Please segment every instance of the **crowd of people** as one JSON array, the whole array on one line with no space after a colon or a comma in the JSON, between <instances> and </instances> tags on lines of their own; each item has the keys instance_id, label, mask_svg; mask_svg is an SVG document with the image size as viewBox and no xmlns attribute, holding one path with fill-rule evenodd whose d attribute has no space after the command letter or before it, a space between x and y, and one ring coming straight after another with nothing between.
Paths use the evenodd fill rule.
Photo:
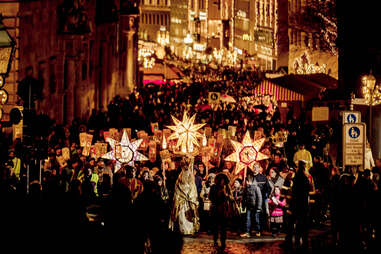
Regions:
<instances>
[{"instance_id":1,"label":"crowd of people","mask_svg":"<svg viewBox=\"0 0 381 254\"><path fill-rule=\"evenodd\" d=\"M228 71L224 75L231 78L231 82L210 82L202 81L192 84L178 84L171 86L138 88L127 98L115 97L110 103L107 110L94 110L87 121L74 120L71 126L52 125L47 133L34 137L28 146L19 140L11 143L3 136L1 140L1 196L5 209L1 210L9 225L9 235L19 235L18 228L27 228L26 233L33 238L34 229L41 226L45 232L43 239L47 241L59 241L63 236L59 233L68 230L80 240L85 235L94 240L81 242L85 248L102 234L102 241L111 240L116 245L122 246L125 241L147 253L175 253L181 249L181 236L203 232L212 233L216 247L224 249L226 245L226 231L230 230L241 237L263 237L264 232L270 232L276 238L280 232L286 234L285 248L308 248L308 229L312 226L321 226L330 220L334 239L338 247L370 248L379 231L377 200L380 196L381 159L377 159L374 167L359 171L348 167L343 169L334 164L329 151L329 146L339 132L328 125L313 125L304 114L295 117L291 108L283 122L279 110L255 109L254 105L244 104L237 98L250 95L250 84ZM105 141L102 133L110 128L132 128L131 138L137 138L137 130L144 130L152 136L151 123L159 123L160 130L171 124L170 114L180 119L185 110L191 114L197 113L197 122L204 123L213 130L213 136L221 129L226 129L230 126L236 126L235 140L240 142L246 132L266 138L262 152L268 155L269 159L256 163L252 171L248 169L246 174L235 174L235 164L223 159L233 151L228 142L207 164L199 155L192 158L172 156L172 163L164 162L158 154L147 161L135 162L135 166L123 165L119 171L115 172L115 161L83 155L79 140L79 133L85 131L94 135L94 141ZM222 103L207 108L208 91L227 93L237 99L238 103ZM288 138L277 144L274 137L280 132ZM70 147L70 158L66 160L61 152L64 147ZM173 238L177 244L166 244Z\"/></svg>"}]
</instances>

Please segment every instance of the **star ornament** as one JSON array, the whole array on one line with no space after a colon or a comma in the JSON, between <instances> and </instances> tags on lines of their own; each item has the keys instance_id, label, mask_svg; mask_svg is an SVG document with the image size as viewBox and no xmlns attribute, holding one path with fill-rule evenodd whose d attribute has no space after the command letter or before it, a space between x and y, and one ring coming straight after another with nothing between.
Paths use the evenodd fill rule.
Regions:
<instances>
[{"instance_id":1,"label":"star ornament","mask_svg":"<svg viewBox=\"0 0 381 254\"><path fill-rule=\"evenodd\" d=\"M194 150L194 146L199 146L198 138L204 137L197 131L202 128L206 124L194 124L196 114L189 118L186 111L184 112L182 122L173 116L171 116L173 120L174 124L173 126L166 126L170 129L175 132L168 137L168 140L177 139L176 148L181 148L181 153L192 153Z\"/></svg>"},{"instance_id":2,"label":"star ornament","mask_svg":"<svg viewBox=\"0 0 381 254\"><path fill-rule=\"evenodd\" d=\"M265 138L254 140L251 139L249 131L247 131L243 139L242 143L237 142L233 140L231 140L233 146L236 151L224 159L227 161L236 162L235 174L239 174L242 170L248 167L253 171L253 167L258 161L263 160L268 158L268 156L260 152L260 149L265 141Z\"/></svg>"},{"instance_id":3,"label":"star ornament","mask_svg":"<svg viewBox=\"0 0 381 254\"><path fill-rule=\"evenodd\" d=\"M102 156L103 159L116 160L115 170L115 174L120 169L122 164L126 163L131 166L134 166L134 161L145 161L149 159L142 154L136 151L144 139L140 139L133 142L130 142L126 131L124 131L122 138L120 142L111 138L107 138L106 140L110 145L112 150Z\"/></svg>"}]
</instances>

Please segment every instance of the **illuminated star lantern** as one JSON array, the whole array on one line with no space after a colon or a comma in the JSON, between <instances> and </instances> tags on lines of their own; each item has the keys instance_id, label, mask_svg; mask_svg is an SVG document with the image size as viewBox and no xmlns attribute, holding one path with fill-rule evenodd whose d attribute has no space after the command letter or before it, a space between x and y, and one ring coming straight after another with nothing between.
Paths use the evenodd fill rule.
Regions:
<instances>
[{"instance_id":1,"label":"illuminated star lantern","mask_svg":"<svg viewBox=\"0 0 381 254\"><path fill-rule=\"evenodd\" d=\"M257 161L263 160L268 158L268 156L260 152L260 149L265 141L265 138L254 140L251 139L249 131L247 131L243 139L242 143L237 142L233 140L231 140L233 146L235 150L235 152L226 157L224 161L229 161L236 162L235 174L239 174L241 170L248 167L253 171L253 167Z\"/></svg>"},{"instance_id":2,"label":"illuminated star lantern","mask_svg":"<svg viewBox=\"0 0 381 254\"><path fill-rule=\"evenodd\" d=\"M131 166L134 166L134 161L145 161L149 159L142 154L136 151L144 139L140 139L133 142L130 142L126 131L124 131L122 138L120 142L111 138L107 138L106 140L110 145L112 149L111 151L107 153L102 156L103 159L115 160L116 162L115 169L115 173L120 169L122 164L126 163Z\"/></svg>"},{"instance_id":3,"label":"illuminated star lantern","mask_svg":"<svg viewBox=\"0 0 381 254\"><path fill-rule=\"evenodd\" d=\"M179 120L172 116L173 121L175 125L167 127L175 132L168 137L168 140L177 139L176 148L181 148L181 153L192 153L194 150L194 146L199 146L198 139L204 137L197 131L202 128L206 124L194 124L196 114L189 118L186 111L184 113L182 121Z\"/></svg>"}]
</instances>

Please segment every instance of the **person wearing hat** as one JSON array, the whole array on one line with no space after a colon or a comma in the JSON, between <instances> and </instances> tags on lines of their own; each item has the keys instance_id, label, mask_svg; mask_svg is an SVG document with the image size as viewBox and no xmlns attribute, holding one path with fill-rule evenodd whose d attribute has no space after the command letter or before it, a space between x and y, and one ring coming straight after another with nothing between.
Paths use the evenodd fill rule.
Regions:
<instances>
[{"instance_id":1,"label":"person wearing hat","mask_svg":"<svg viewBox=\"0 0 381 254\"><path fill-rule=\"evenodd\" d=\"M304 143L300 143L298 151L294 154L293 160L296 166L297 165L300 160L302 160L306 162L306 170L307 170L313 166L313 163L311 154L307 149L306 151Z\"/></svg>"}]
</instances>

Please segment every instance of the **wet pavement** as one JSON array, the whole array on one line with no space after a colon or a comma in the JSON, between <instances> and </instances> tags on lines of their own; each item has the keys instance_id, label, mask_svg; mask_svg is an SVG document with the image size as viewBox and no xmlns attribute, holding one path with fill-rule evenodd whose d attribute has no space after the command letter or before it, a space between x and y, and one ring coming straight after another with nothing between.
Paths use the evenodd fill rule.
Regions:
<instances>
[{"instance_id":1,"label":"wet pavement","mask_svg":"<svg viewBox=\"0 0 381 254\"><path fill-rule=\"evenodd\" d=\"M228 232L225 251L221 253L232 254L266 254L289 253L323 253L327 250L328 242L330 238L327 230L328 228L323 229L312 229L309 233L309 238L310 248L307 250L291 250L285 251L281 246L284 241L285 234L281 234L275 238L269 233L265 233L260 237L242 238L236 234ZM220 253L214 246L212 235L209 235L205 233L200 233L194 236L184 238L184 242L182 254L215 254Z\"/></svg>"}]
</instances>

